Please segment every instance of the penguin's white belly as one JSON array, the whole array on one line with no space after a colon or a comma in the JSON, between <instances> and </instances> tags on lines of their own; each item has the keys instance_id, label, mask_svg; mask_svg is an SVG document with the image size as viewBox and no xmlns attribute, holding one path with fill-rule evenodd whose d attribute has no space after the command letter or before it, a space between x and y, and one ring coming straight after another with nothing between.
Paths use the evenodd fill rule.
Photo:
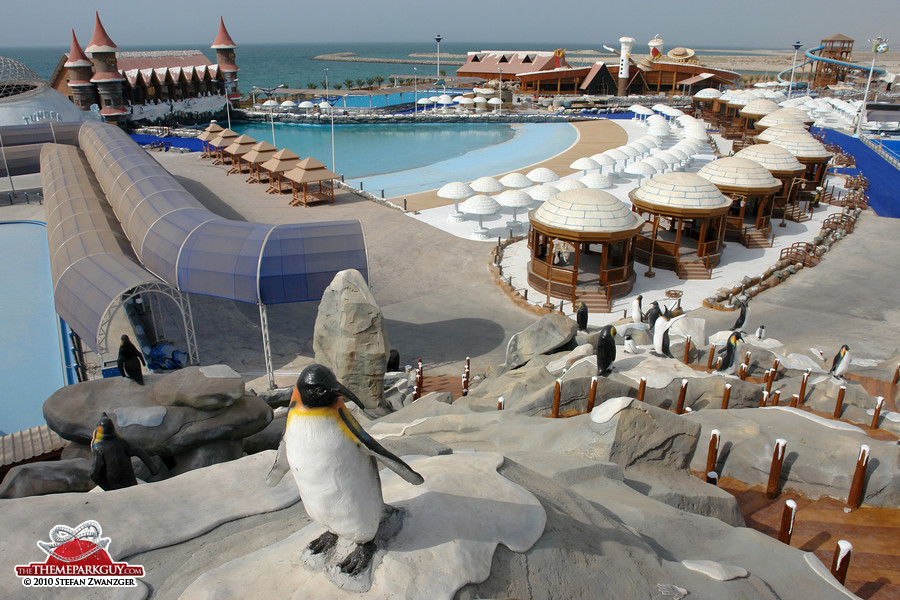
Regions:
<instances>
[{"instance_id":1,"label":"penguin's white belly","mask_svg":"<svg viewBox=\"0 0 900 600\"><path fill-rule=\"evenodd\" d=\"M376 534L384 509L380 481L375 460L343 432L335 419L327 417L303 417L292 419L285 437L287 458L298 487L304 507L311 518L335 534L359 543L370 541Z\"/></svg>"}]
</instances>

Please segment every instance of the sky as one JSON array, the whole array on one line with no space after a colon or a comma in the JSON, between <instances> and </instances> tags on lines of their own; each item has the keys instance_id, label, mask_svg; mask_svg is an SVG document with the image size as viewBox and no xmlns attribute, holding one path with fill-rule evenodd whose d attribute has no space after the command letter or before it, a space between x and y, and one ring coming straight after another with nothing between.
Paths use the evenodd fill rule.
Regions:
<instances>
[{"instance_id":1,"label":"sky","mask_svg":"<svg viewBox=\"0 0 900 600\"><path fill-rule=\"evenodd\" d=\"M83 47L90 39L97 10L110 37L120 46L197 46L212 43L221 14L236 44L324 42L430 42L439 32L447 41L514 44L532 49L544 43L566 43L574 45L616 45L619 36L634 36L641 46L659 32L668 47L683 45L702 48L788 48L796 39L807 45L839 32L861 42L880 34L892 39L900 50L900 0L757 0L737 2L733 0L647 0L639 1L569 0L560 3L550 2L495 0L457 0L428 3L393 0L341 0L330 2L207 0L155 0L148 2L97 0L91 3L54 0L35 2L5 2L0 29L0 47L49 46L68 48L73 27Z\"/></svg>"}]
</instances>

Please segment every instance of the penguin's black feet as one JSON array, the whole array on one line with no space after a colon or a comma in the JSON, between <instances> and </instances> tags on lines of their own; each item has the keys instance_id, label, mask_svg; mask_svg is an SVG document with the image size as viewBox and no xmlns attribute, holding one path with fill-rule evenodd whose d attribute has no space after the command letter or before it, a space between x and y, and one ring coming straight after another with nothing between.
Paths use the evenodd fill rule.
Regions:
<instances>
[{"instance_id":1,"label":"penguin's black feet","mask_svg":"<svg viewBox=\"0 0 900 600\"><path fill-rule=\"evenodd\" d=\"M373 556L376 550L376 545L374 541L370 541L365 543L357 545L356 549L343 560L339 566L341 571L350 575L355 575L362 571L367 567Z\"/></svg>"},{"instance_id":2,"label":"penguin's black feet","mask_svg":"<svg viewBox=\"0 0 900 600\"><path fill-rule=\"evenodd\" d=\"M338 536L335 534L330 532L326 532L314 540L308 545L308 548L312 554L318 554L326 552L335 546L338 540Z\"/></svg>"}]
</instances>

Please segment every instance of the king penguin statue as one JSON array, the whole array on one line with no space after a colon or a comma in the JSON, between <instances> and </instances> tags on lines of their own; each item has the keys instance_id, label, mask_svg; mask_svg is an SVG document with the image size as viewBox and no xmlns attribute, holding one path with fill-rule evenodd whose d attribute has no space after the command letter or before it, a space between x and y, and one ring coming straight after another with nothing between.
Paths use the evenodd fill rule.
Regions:
<instances>
[{"instance_id":1,"label":"king penguin statue","mask_svg":"<svg viewBox=\"0 0 900 600\"><path fill-rule=\"evenodd\" d=\"M412 485L418 485L424 482L423 477L365 432L343 403L346 398L363 408L363 404L354 394L340 383L329 369L317 363L305 368L300 374L291 399L285 430L274 466L267 479L268 485L273 486L281 480L289 468L295 478L304 507L311 519L326 529L325 533L309 544L309 550L314 554L325 553L334 547L339 537L355 542L358 546L338 565L345 574L356 575L367 567L376 550L375 537L381 522L393 510L383 501L378 460Z\"/></svg>"}]
</instances>

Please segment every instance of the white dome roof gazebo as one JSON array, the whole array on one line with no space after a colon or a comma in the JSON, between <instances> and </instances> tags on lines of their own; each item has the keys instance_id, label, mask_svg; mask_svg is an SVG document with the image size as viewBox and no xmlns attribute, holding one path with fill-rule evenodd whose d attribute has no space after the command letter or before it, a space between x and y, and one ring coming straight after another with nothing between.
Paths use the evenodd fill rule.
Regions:
<instances>
[{"instance_id":1,"label":"white dome roof gazebo","mask_svg":"<svg viewBox=\"0 0 900 600\"><path fill-rule=\"evenodd\" d=\"M634 240L643 225L643 220L624 203L608 193L597 189L580 188L562 191L528 214L531 226L529 237L531 256L527 269L529 285L546 293L548 305L551 297L568 300L575 304L580 300L585 301L595 311L610 312L612 299L628 295L634 284Z\"/></svg>"},{"instance_id":2,"label":"white dome roof gazebo","mask_svg":"<svg viewBox=\"0 0 900 600\"><path fill-rule=\"evenodd\" d=\"M725 219L732 203L715 185L694 173L672 172L656 175L628 194L636 213L648 215L647 224L636 240L636 260L649 266L646 276L653 277L653 265L674 271L680 279L709 278L713 269L720 261L724 243ZM664 219L671 225L667 228L660 227Z\"/></svg>"},{"instance_id":3,"label":"white dome roof gazebo","mask_svg":"<svg viewBox=\"0 0 900 600\"><path fill-rule=\"evenodd\" d=\"M726 220L726 235L730 233L739 241L746 246L753 243L763 243L762 239L752 240L762 235L767 241L771 230L771 217L774 204L773 197L782 187L782 182L772 176L764 166L754 161L737 157L727 157L712 161L699 170L697 174L715 184L723 193L732 195L734 201L730 215ZM745 216L748 211L752 214L755 208L756 216L752 226L745 225Z\"/></svg>"},{"instance_id":4,"label":"white dome roof gazebo","mask_svg":"<svg viewBox=\"0 0 900 600\"><path fill-rule=\"evenodd\" d=\"M772 142L782 147L795 156L799 162L806 167L805 178L816 186L822 185L832 153L827 150L823 144L806 132L797 132L780 135Z\"/></svg>"},{"instance_id":5,"label":"white dome roof gazebo","mask_svg":"<svg viewBox=\"0 0 900 600\"><path fill-rule=\"evenodd\" d=\"M784 148L775 143L747 146L736 153L735 157L744 158L755 161L765 167L773 176L782 182L782 190L774 197L773 216L782 216L782 227L789 213L792 221L802 221L808 218L806 210L801 210L798 201L802 184L806 181L803 177L806 171L806 167L798 161L796 157Z\"/></svg>"}]
</instances>

